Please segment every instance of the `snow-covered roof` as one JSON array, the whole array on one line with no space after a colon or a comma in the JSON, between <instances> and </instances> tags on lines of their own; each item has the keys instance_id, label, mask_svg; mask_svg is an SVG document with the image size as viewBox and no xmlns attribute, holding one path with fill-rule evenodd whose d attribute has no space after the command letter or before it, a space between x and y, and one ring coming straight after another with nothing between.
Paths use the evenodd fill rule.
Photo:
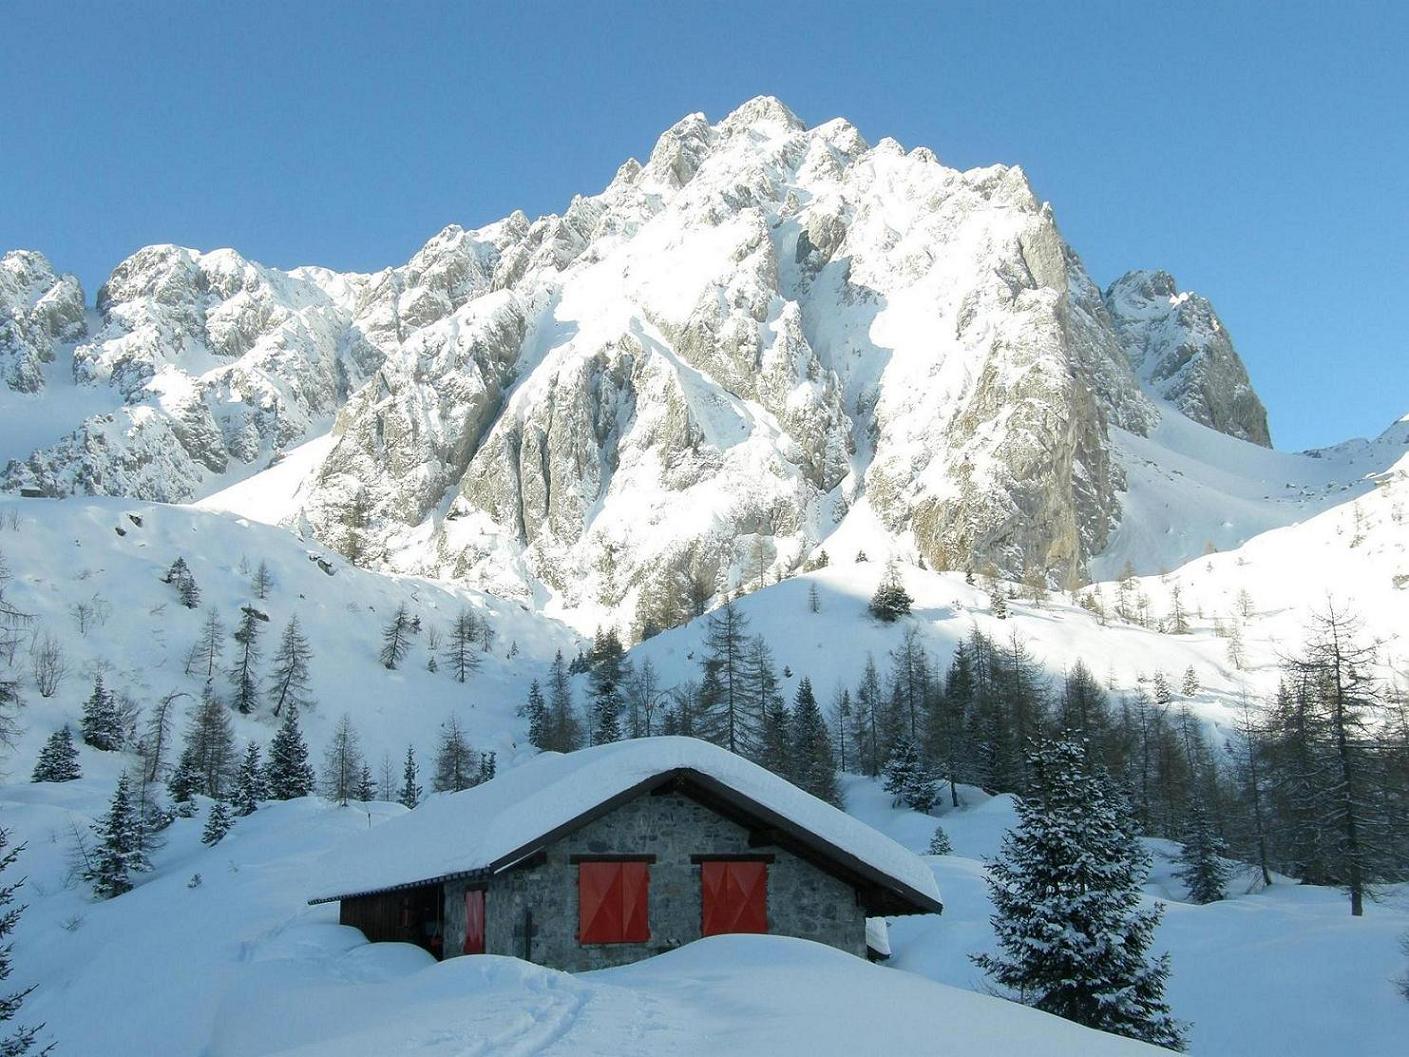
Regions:
<instances>
[{"instance_id":1,"label":"snow-covered roof","mask_svg":"<svg viewBox=\"0 0 1409 1057\"><path fill-rule=\"evenodd\" d=\"M919 856L862 822L757 765L710 743L687 737L652 737L596 746L568 754L546 753L504 772L491 781L458 793L441 795L331 851L317 867L318 902L480 872L490 874L509 867L590 817L606 802L676 776L708 784L774 827L806 840L811 847L896 894L915 910L939 910L940 894L932 872Z\"/></svg>"}]
</instances>

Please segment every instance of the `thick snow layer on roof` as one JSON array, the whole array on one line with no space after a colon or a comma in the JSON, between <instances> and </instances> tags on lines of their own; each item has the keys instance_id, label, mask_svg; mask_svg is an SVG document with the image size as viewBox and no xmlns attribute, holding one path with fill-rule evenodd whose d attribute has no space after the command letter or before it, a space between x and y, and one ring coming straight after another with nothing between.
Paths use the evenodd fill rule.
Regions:
<instances>
[{"instance_id":1,"label":"thick snow layer on roof","mask_svg":"<svg viewBox=\"0 0 1409 1057\"><path fill-rule=\"evenodd\" d=\"M938 900L940 895L932 873L922 859L881 833L753 763L707 742L685 737L653 737L597 746L568 754L547 753L502 773L495 780L462 792L434 797L414 810L328 853L316 873L316 898L363 892L484 868L606 800L658 774L685 767L711 777L914 890Z\"/></svg>"}]
</instances>

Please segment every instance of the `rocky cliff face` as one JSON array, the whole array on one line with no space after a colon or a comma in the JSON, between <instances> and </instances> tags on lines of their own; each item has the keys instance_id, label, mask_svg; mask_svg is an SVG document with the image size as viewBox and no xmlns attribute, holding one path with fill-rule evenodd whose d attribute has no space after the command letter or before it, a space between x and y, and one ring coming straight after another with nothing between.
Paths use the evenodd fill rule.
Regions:
<instances>
[{"instance_id":1,"label":"rocky cliff face","mask_svg":"<svg viewBox=\"0 0 1409 1057\"><path fill-rule=\"evenodd\" d=\"M0 258L0 382L10 389L25 393L38 393L44 386L43 365L54 360L56 346L77 341L85 334L84 301L81 288L75 276L57 274L48 260L41 254L29 251L11 251Z\"/></svg>"},{"instance_id":2,"label":"rocky cliff face","mask_svg":"<svg viewBox=\"0 0 1409 1057\"><path fill-rule=\"evenodd\" d=\"M181 501L262 466L272 453L332 424L334 444L304 486L296 524L368 564L464 578L539 605L598 606L668 624L713 595L778 575L810 558L847 517L874 518L934 567L986 567L1062 581L1078 578L1119 517L1123 472L1111 453L1111 425L1143 434L1160 414L1152 394L1209 424L1266 443L1257 397L1221 389L1247 377L1211 312L1182 316L1152 288L1137 319L1132 295L1099 292L1020 169L1000 166L961 172L886 138L873 146L842 119L809 128L775 99L759 98L715 124L692 114L665 132L644 164L629 159L601 194L575 198L564 213L531 220L519 213L475 232L448 227L403 267L368 276L266 269L234 255L153 246L120 265L98 297L103 327L74 353L79 382L116 387L127 404L10 468L6 483Z\"/></svg>"},{"instance_id":3,"label":"rocky cliff face","mask_svg":"<svg viewBox=\"0 0 1409 1057\"><path fill-rule=\"evenodd\" d=\"M1154 393L1172 403L1181 413L1206 426L1265 447L1271 446L1266 412L1221 321L1205 297L1178 290L1174 278L1164 271L1131 271L1114 282L1105 293L1105 301L1122 344L1135 371Z\"/></svg>"}]
</instances>

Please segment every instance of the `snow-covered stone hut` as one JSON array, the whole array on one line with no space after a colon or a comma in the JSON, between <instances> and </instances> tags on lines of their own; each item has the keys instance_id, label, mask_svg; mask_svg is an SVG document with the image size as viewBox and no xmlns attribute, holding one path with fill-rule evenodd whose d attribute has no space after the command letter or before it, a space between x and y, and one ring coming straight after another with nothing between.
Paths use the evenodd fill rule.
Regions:
<instances>
[{"instance_id":1,"label":"snow-covered stone hut","mask_svg":"<svg viewBox=\"0 0 1409 1057\"><path fill-rule=\"evenodd\" d=\"M598 746L568 754L545 754L464 792L439 796L330 853L321 863L322 893L310 903L340 902L340 922L361 929L370 940L414 942L440 957L485 953L517 956L542 965L576 971L632 962L712 934L739 932L771 933L814 940L863 956L867 953L867 916L939 913L943 908L933 874L920 858L872 828L747 760L695 738L657 737Z\"/></svg>"}]
</instances>

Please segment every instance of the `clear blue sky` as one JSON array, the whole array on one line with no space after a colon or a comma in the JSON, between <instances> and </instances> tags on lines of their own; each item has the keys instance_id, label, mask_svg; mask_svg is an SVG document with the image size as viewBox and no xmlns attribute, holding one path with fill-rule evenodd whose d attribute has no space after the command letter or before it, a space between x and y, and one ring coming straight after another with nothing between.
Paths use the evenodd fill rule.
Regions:
<instances>
[{"instance_id":1,"label":"clear blue sky","mask_svg":"<svg viewBox=\"0 0 1409 1057\"><path fill-rule=\"evenodd\" d=\"M1409 409L1409 59L1409 4L892 4L881 12L864 3L451 4L294 2L69 4L24 2L0 5L0 248L35 247L81 278L90 298L115 263L145 243L174 242L206 249L229 245L263 263L370 270L401 262L445 223L482 224L519 207L531 215L563 209L573 193L598 191L627 156L645 157L659 132L689 111L717 118L754 94L775 93L811 124L843 114L872 141L888 134L963 168L998 161L1023 164L1095 278L1103 284L1131 267L1162 267L1215 302L1269 407L1277 446L1293 449L1375 432Z\"/></svg>"}]
</instances>

